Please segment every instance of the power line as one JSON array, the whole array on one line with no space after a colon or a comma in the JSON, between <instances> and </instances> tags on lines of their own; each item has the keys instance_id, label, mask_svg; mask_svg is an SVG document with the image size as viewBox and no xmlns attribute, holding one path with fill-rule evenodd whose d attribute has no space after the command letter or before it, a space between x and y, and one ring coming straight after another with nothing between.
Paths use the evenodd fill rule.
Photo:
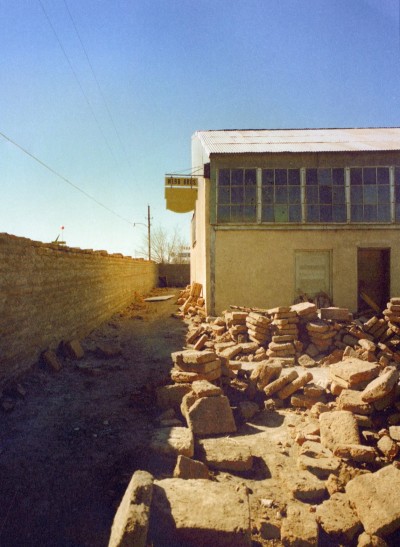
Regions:
<instances>
[{"instance_id":1,"label":"power line","mask_svg":"<svg viewBox=\"0 0 400 547\"><path fill-rule=\"evenodd\" d=\"M107 102L95 72L84 44L74 19L72 15L66 0L64 2L66 9L82 48L94 79L95 81L101 97L103 101L109 117L113 126L114 130L122 148L127 158L128 156L124 144L121 138Z\"/></svg>"},{"instance_id":2,"label":"power line","mask_svg":"<svg viewBox=\"0 0 400 547\"><path fill-rule=\"evenodd\" d=\"M50 18L43 5L42 0L38 0L44 14L52 30L68 64L81 91L90 110L100 132L116 164L118 165L118 162L110 145L106 137L99 121L95 113L79 79L70 59L65 50L54 26L52 23Z\"/></svg>"},{"instance_id":3,"label":"power line","mask_svg":"<svg viewBox=\"0 0 400 547\"><path fill-rule=\"evenodd\" d=\"M81 188L59 173L54 169L41 160L2 132L0 130L0 136L12 144L45 168L52 173L69 185L106 210L125 222L132 226L134 224L127 219L123 217L114 211Z\"/></svg>"}]
</instances>

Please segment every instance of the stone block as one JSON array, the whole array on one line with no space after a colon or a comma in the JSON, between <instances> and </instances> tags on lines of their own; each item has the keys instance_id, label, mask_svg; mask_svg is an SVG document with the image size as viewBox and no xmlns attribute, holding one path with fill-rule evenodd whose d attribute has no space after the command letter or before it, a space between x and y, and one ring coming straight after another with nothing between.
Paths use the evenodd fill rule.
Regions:
<instances>
[{"instance_id":1,"label":"stone block","mask_svg":"<svg viewBox=\"0 0 400 547\"><path fill-rule=\"evenodd\" d=\"M150 511L153 489L153 479L152 475L145 471L136 471L132 477L116 513L113 522L108 547L121 547L129 545L135 545L135 547L144 547L148 546L147 537L149 525Z\"/></svg>"},{"instance_id":2,"label":"stone block","mask_svg":"<svg viewBox=\"0 0 400 547\"><path fill-rule=\"evenodd\" d=\"M347 495L342 493L334 493L329 500L324 501L321 505L317 507L316 514L316 519L329 538L339 544L347 544L351 542L355 536L362 528L360 520L351 507Z\"/></svg>"},{"instance_id":3,"label":"stone block","mask_svg":"<svg viewBox=\"0 0 400 547\"><path fill-rule=\"evenodd\" d=\"M209 479L209 472L208 468L204 463L187 457L182 455L178 455L177 462L173 474L174 478L179 478L187 480L190 479Z\"/></svg>"},{"instance_id":4,"label":"stone block","mask_svg":"<svg viewBox=\"0 0 400 547\"><path fill-rule=\"evenodd\" d=\"M319 532L317 523L314 514L310 512L308 507L298 503L289 503L287 507L287 517L283 520L281 530L281 540L284 546L293 547L315 547L318 543Z\"/></svg>"},{"instance_id":5,"label":"stone block","mask_svg":"<svg viewBox=\"0 0 400 547\"><path fill-rule=\"evenodd\" d=\"M339 410L340 411L325 412L319 416L320 426L321 444L325 447L334 450L337 445L341 445L352 444L357 445L361 444L360 439L357 422L353 414L349 411Z\"/></svg>"},{"instance_id":6,"label":"stone block","mask_svg":"<svg viewBox=\"0 0 400 547\"><path fill-rule=\"evenodd\" d=\"M198 399L187 412L187 417L188 427L197 435L207 435L228 433L232 433L236 431L236 426L228 398L224 396L218 397L203 397Z\"/></svg>"},{"instance_id":7,"label":"stone block","mask_svg":"<svg viewBox=\"0 0 400 547\"><path fill-rule=\"evenodd\" d=\"M350 501L362 523L366 532L371 535L386 536L397 530L400 526L400 503L398 503L398 497L400 489L400 470L392 465L388 465L374 473L365 474L356 477L348 482L345 489Z\"/></svg>"},{"instance_id":8,"label":"stone block","mask_svg":"<svg viewBox=\"0 0 400 547\"><path fill-rule=\"evenodd\" d=\"M160 429L156 429L153 434L150 443L150 449L157 453L162 455L175 457L179 455L183 455L191 458L194 454L194 440L192 431L190 429L183 427L165 427Z\"/></svg>"},{"instance_id":9,"label":"stone block","mask_svg":"<svg viewBox=\"0 0 400 547\"><path fill-rule=\"evenodd\" d=\"M253 458L248 445L238 443L235 439L225 438L207 439L199 440L197 452L199 459L205 463L211 468L236 472L247 471L251 469L253 465Z\"/></svg>"},{"instance_id":10,"label":"stone block","mask_svg":"<svg viewBox=\"0 0 400 547\"><path fill-rule=\"evenodd\" d=\"M151 540L153 545L166 545L166 538L169 545L197 545L221 547L251 547L250 515L248 497L244 490L237 490L233 485L200 479L194 480L184 480L177 478L155 481L151 514Z\"/></svg>"}]
</instances>

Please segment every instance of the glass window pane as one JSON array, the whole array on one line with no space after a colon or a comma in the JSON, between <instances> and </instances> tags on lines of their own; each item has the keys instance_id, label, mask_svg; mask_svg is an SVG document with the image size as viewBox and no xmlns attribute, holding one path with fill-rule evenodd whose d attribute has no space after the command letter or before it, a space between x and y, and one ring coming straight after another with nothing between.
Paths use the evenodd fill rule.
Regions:
<instances>
[{"instance_id":1,"label":"glass window pane","mask_svg":"<svg viewBox=\"0 0 400 547\"><path fill-rule=\"evenodd\" d=\"M379 185L383 184L384 185L389 185L389 168L383 167L377 169L377 182Z\"/></svg>"},{"instance_id":2,"label":"glass window pane","mask_svg":"<svg viewBox=\"0 0 400 547\"><path fill-rule=\"evenodd\" d=\"M360 168L351 168L350 171L350 181L351 185L361 185L362 183L362 169Z\"/></svg>"},{"instance_id":3,"label":"glass window pane","mask_svg":"<svg viewBox=\"0 0 400 547\"><path fill-rule=\"evenodd\" d=\"M232 187L231 190L231 197L232 203L239 204L239 203L243 203L244 199L244 191L243 187Z\"/></svg>"},{"instance_id":4,"label":"glass window pane","mask_svg":"<svg viewBox=\"0 0 400 547\"><path fill-rule=\"evenodd\" d=\"M299 186L300 184L300 170L298 169L289 169L288 172L288 184L290 185L294 185Z\"/></svg>"},{"instance_id":5,"label":"glass window pane","mask_svg":"<svg viewBox=\"0 0 400 547\"><path fill-rule=\"evenodd\" d=\"M274 189L273 187L264 187L262 191L262 196L264 204L265 203L273 203Z\"/></svg>"},{"instance_id":6,"label":"glass window pane","mask_svg":"<svg viewBox=\"0 0 400 547\"><path fill-rule=\"evenodd\" d=\"M391 220L391 216L390 205L378 205L377 221L382 222L390 222Z\"/></svg>"},{"instance_id":7,"label":"glass window pane","mask_svg":"<svg viewBox=\"0 0 400 547\"><path fill-rule=\"evenodd\" d=\"M400 222L400 204L396 204L395 207L395 220L396 222Z\"/></svg>"},{"instance_id":8,"label":"glass window pane","mask_svg":"<svg viewBox=\"0 0 400 547\"><path fill-rule=\"evenodd\" d=\"M256 185L256 169L246 169L245 172L245 185L249 186Z\"/></svg>"},{"instance_id":9,"label":"glass window pane","mask_svg":"<svg viewBox=\"0 0 400 547\"><path fill-rule=\"evenodd\" d=\"M301 222L301 205L289 205L289 221L292 222Z\"/></svg>"},{"instance_id":10,"label":"glass window pane","mask_svg":"<svg viewBox=\"0 0 400 547\"><path fill-rule=\"evenodd\" d=\"M230 184L230 170L228 169L220 169L219 172L219 176L218 181L219 179L219 185L225 185L225 186Z\"/></svg>"},{"instance_id":11,"label":"glass window pane","mask_svg":"<svg viewBox=\"0 0 400 547\"><path fill-rule=\"evenodd\" d=\"M307 217L307 221L310 222L319 222L319 206L317 205L308 205L306 211Z\"/></svg>"},{"instance_id":12,"label":"glass window pane","mask_svg":"<svg viewBox=\"0 0 400 547\"><path fill-rule=\"evenodd\" d=\"M288 220L288 206L286 205L275 205L274 209L274 213L275 221L278 222L287 222Z\"/></svg>"},{"instance_id":13,"label":"glass window pane","mask_svg":"<svg viewBox=\"0 0 400 547\"><path fill-rule=\"evenodd\" d=\"M366 185L372 185L376 184L376 168L364 168L363 171L363 183Z\"/></svg>"},{"instance_id":14,"label":"glass window pane","mask_svg":"<svg viewBox=\"0 0 400 547\"><path fill-rule=\"evenodd\" d=\"M243 220L243 206L236 206L236 205L231 207L231 222L242 222Z\"/></svg>"},{"instance_id":15,"label":"glass window pane","mask_svg":"<svg viewBox=\"0 0 400 547\"><path fill-rule=\"evenodd\" d=\"M332 178L331 169L318 169L318 183L321 185L326 186L330 186L332 183Z\"/></svg>"},{"instance_id":16,"label":"glass window pane","mask_svg":"<svg viewBox=\"0 0 400 547\"><path fill-rule=\"evenodd\" d=\"M351 221L354 222L362 222L363 220L363 206L361 205L353 205L352 203L351 208Z\"/></svg>"},{"instance_id":17,"label":"glass window pane","mask_svg":"<svg viewBox=\"0 0 400 547\"><path fill-rule=\"evenodd\" d=\"M334 204L344 204L346 200L345 192L345 188L343 187L337 186L339 187L333 187L332 194L332 200Z\"/></svg>"},{"instance_id":18,"label":"glass window pane","mask_svg":"<svg viewBox=\"0 0 400 547\"><path fill-rule=\"evenodd\" d=\"M262 174L262 184L265 185L273 185L274 183L274 170L270 169L263 169Z\"/></svg>"},{"instance_id":19,"label":"glass window pane","mask_svg":"<svg viewBox=\"0 0 400 547\"><path fill-rule=\"evenodd\" d=\"M320 203L327 204L331 204L332 202L332 188L328 186L321 186L319 189L320 199Z\"/></svg>"},{"instance_id":20,"label":"glass window pane","mask_svg":"<svg viewBox=\"0 0 400 547\"><path fill-rule=\"evenodd\" d=\"M363 197L362 186L352 186L350 189L351 194L350 199L352 205L362 204L363 202Z\"/></svg>"},{"instance_id":21,"label":"glass window pane","mask_svg":"<svg viewBox=\"0 0 400 547\"><path fill-rule=\"evenodd\" d=\"M307 169L306 172L306 184L309 185L317 185L318 183L317 173L317 169Z\"/></svg>"},{"instance_id":22,"label":"glass window pane","mask_svg":"<svg viewBox=\"0 0 400 547\"><path fill-rule=\"evenodd\" d=\"M319 200L318 187L316 186L310 186L306 187L306 202L309 204L317 204Z\"/></svg>"},{"instance_id":23,"label":"glass window pane","mask_svg":"<svg viewBox=\"0 0 400 547\"><path fill-rule=\"evenodd\" d=\"M383 204L389 204L390 202L390 189L388 185L384 185L386 186L378 186L378 203Z\"/></svg>"},{"instance_id":24,"label":"glass window pane","mask_svg":"<svg viewBox=\"0 0 400 547\"><path fill-rule=\"evenodd\" d=\"M396 186L400 186L400 168L396 167L395 170L395 182Z\"/></svg>"},{"instance_id":25,"label":"glass window pane","mask_svg":"<svg viewBox=\"0 0 400 547\"><path fill-rule=\"evenodd\" d=\"M320 208L320 221L323 222L332 222L332 206L328 205L321 205Z\"/></svg>"},{"instance_id":26,"label":"glass window pane","mask_svg":"<svg viewBox=\"0 0 400 547\"><path fill-rule=\"evenodd\" d=\"M332 218L333 222L346 222L347 220L346 207L345 205L333 205L332 210Z\"/></svg>"},{"instance_id":27,"label":"glass window pane","mask_svg":"<svg viewBox=\"0 0 400 547\"><path fill-rule=\"evenodd\" d=\"M395 201L396 203L400 203L400 186L395 186Z\"/></svg>"},{"instance_id":28,"label":"glass window pane","mask_svg":"<svg viewBox=\"0 0 400 547\"><path fill-rule=\"evenodd\" d=\"M273 206L263 206L262 213L262 221L265 222L273 222L274 220L274 210Z\"/></svg>"},{"instance_id":29,"label":"glass window pane","mask_svg":"<svg viewBox=\"0 0 400 547\"><path fill-rule=\"evenodd\" d=\"M256 206L254 205L245 205L243 211L243 216L245 221L250 222L255 222L256 220Z\"/></svg>"},{"instance_id":30,"label":"glass window pane","mask_svg":"<svg viewBox=\"0 0 400 547\"><path fill-rule=\"evenodd\" d=\"M229 204L230 202L230 188L229 186L227 187L219 187L218 190L218 202L221 204Z\"/></svg>"},{"instance_id":31,"label":"glass window pane","mask_svg":"<svg viewBox=\"0 0 400 547\"><path fill-rule=\"evenodd\" d=\"M364 205L364 221L368 222L372 222L377 221L377 206L371 205Z\"/></svg>"},{"instance_id":32,"label":"glass window pane","mask_svg":"<svg viewBox=\"0 0 400 547\"><path fill-rule=\"evenodd\" d=\"M279 204L286 204L288 199L288 191L287 187L283 186L284 187L279 186L275 186L275 202Z\"/></svg>"},{"instance_id":33,"label":"glass window pane","mask_svg":"<svg viewBox=\"0 0 400 547\"><path fill-rule=\"evenodd\" d=\"M292 204L297 204L301 203L301 192L300 187L294 186L289 186L289 203Z\"/></svg>"},{"instance_id":34,"label":"glass window pane","mask_svg":"<svg viewBox=\"0 0 400 547\"><path fill-rule=\"evenodd\" d=\"M275 172L275 185L287 185L287 170L285 169L276 169Z\"/></svg>"},{"instance_id":35,"label":"glass window pane","mask_svg":"<svg viewBox=\"0 0 400 547\"><path fill-rule=\"evenodd\" d=\"M372 185L368 186L364 186L363 190L364 198L364 204L371 205L375 205L377 202L377 186L375 185Z\"/></svg>"},{"instance_id":36,"label":"glass window pane","mask_svg":"<svg viewBox=\"0 0 400 547\"><path fill-rule=\"evenodd\" d=\"M231 184L234 185L242 185L243 183L243 169L232 169L231 174Z\"/></svg>"},{"instance_id":37,"label":"glass window pane","mask_svg":"<svg viewBox=\"0 0 400 547\"><path fill-rule=\"evenodd\" d=\"M229 222L230 220L230 207L228 206L223 206L219 205L217 211L217 216L218 222Z\"/></svg>"},{"instance_id":38,"label":"glass window pane","mask_svg":"<svg viewBox=\"0 0 400 547\"><path fill-rule=\"evenodd\" d=\"M345 180L344 173L344 169L338 168L334 169L332 169L332 176L333 184L336 185L344 186Z\"/></svg>"},{"instance_id":39,"label":"glass window pane","mask_svg":"<svg viewBox=\"0 0 400 547\"><path fill-rule=\"evenodd\" d=\"M250 204L248 203L252 203L255 204L256 200L256 187L254 186L248 186L250 187L245 187L245 203Z\"/></svg>"}]
</instances>

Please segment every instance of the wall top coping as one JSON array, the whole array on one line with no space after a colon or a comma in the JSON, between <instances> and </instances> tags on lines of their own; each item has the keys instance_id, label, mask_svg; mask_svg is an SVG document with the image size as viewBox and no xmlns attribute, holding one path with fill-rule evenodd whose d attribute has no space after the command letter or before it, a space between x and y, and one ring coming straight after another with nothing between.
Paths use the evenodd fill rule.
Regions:
<instances>
[{"instance_id":1,"label":"wall top coping","mask_svg":"<svg viewBox=\"0 0 400 547\"><path fill-rule=\"evenodd\" d=\"M137 262L152 262L154 261L149 261L143 258L135 258L118 253L109 253L108 251L104 250L82 249L78 247L71 247L54 243L48 243L32 240L28 238L13 235L6 233L0 233L0 245L16 245L30 247L37 247L63 253L68 253L81 254L114 258L128 259Z\"/></svg>"}]
</instances>

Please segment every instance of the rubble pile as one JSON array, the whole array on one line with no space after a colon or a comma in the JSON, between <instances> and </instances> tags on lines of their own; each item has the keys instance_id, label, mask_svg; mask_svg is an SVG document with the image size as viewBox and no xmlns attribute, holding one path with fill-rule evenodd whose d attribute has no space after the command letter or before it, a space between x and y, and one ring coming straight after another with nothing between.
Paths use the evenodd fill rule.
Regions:
<instances>
[{"instance_id":1,"label":"rubble pile","mask_svg":"<svg viewBox=\"0 0 400 547\"><path fill-rule=\"evenodd\" d=\"M302 302L293 306L268 309L233 308L218 317L206 317L197 283L195 288L186 289L180 298L181 312L189 322L185 349L172 354L171 384L157 388L157 402L164 411L151 445L153 450L176 459L174 479L156 480L158 497L150 512L167 519L172 513L175 525L167 531L176 542L189 540L194 544L224 545L224 533L229 535L229 545L250 546L255 536L260 541L280 540L284 545L397 545L400 532L400 505L398 498L400 483L400 354L397 350L397 334L393 326L400 330L400 298L391 298L383 317L353 319L348 309L331 307L318 310L314 303ZM275 415L282 421L288 419L289 441L258 446L254 443L255 427L247 438L240 427L252 420L277 426ZM266 480L282 482L284 500L259 498L257 461L268 461ZM213 519L222 506L234 507L241 496L237 529L230 520ZM199 508L188 516L182 500L188 496ZM239 482L230 484L220 473L229 472ZM247 473L253 480L251 490L242 481ZM213 496L205 502L208 483Z\"/></svg>"}]
</instances>

